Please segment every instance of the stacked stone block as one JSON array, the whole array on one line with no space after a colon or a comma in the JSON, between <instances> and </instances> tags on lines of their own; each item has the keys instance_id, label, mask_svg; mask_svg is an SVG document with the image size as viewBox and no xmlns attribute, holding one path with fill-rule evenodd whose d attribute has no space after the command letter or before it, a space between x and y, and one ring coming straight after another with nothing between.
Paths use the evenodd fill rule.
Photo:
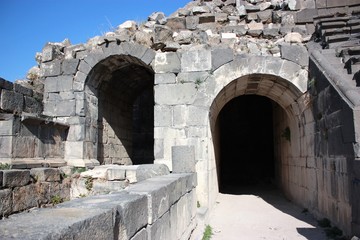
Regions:
<instances>
[{"instance_id":1,"label":"stacked stone block","mask_svg":"<svg viewBox=\"0 0 360 240\"><path fill-rule=\"evenodd\" d=\"M30 170L0 170L0 199L1 203L0 210L0 217L2 218L21 211L27 210L31 208L38 207L53 203L53 199L56 198L63 201L70 198L70 179L62 179L59 169L49 168L34 168Z\"/></svg>"},{"instance_id":2,"label":"stacked stone block","mask_svg":"<svg viewBox=\"0 0 360 240\"><path fill-rule=\"evenodd\" d=\"M0 227L0 236L5 239L14 237L19 238L56 239L71 238L75 239L86 238L109 239L129 239L133 240L146 239L189 239L192 232L196 225L195 217L196 213L196 199L194 190L196 186L196 174L172 174L152 178L136 184L126 190L106 195L91 196L60 204L54 209L40 209L25 213L14 215L3 221ZM21 229L17 228L21 224Z\"/></svg>"}]
</instances>

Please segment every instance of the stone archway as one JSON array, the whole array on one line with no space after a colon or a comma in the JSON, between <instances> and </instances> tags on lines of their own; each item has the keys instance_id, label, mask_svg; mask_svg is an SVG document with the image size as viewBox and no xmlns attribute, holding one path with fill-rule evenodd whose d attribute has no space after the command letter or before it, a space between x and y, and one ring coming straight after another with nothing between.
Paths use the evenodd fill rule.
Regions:
<instances>
[{"instance_id":1,"label":"stone archway","mask_svg":"<svg viewBox=\"0 0 360 240\"><path fill-rule=\"evenodd\" d=\"M244 112L244 118L252 119L245 114L254 114L254 110L246 112L247 105L258 105L260 111L267 111L267 113L262 115L258 113L258 117L262 117L271 122L261 122L268 125L264 130L268 131L267 144L272 145L267 156L273 158L272 162L269 166L273 168L268 178L273 178L274 181L285 190L289 188L288 181L288 175L289 171L288 164L293 159L300 157L301 144L299 124L300 120L298 113L294 111L296 109L297 101L302 94L302 92L290 82L278 76L267 74L249 74L232 81L221 90L216 97L212 105L210 115L211 128L213 139L217 175L219 183L220 190L224 180L229 182L229 179L224 178L224 171L236 168L242 164L236 165L224 166L223 161L230 163L228 158L232 156L236 158L236 154L226 153L222 151L230 151L223 147L227 140L223 140L228 137L235 141L234 136L225 136L224 132L235 134L235 130L241 126L235 125L229 127L233 127L233 131L227 131L224 125L228 126L235 123L228 120L237 117L233 110L237 107L244 108L236 110ZM245 167L252 168L245 170L249 174L262 174L262 172L267 170L261 166L256 167L255 161L260 160L254 155L250 162L242 163ZM237 137L245 137L244 141L238 141L238 143L244 142L245 147L249 147L251 142L255 143L258 136L252 136L250 132ZM258 176L247 177L244 181L252 181L265 180ZM261 151L261 143L257 146L251 146L254 150L253 155ZM254 128L255 126L251 122L250 131L254 131L254 134L260 134ZM247 155L239 152L238 157ZM266 165L266 162L260 161L260 164ZM237 173L241 174L241 170Z\"/></svg>"},{"instance_id":2,"label":"stone archway","mask_svg":"<svg viewBox=\"0 0 360 240\"><path fill-rule=\"evenodd\" d=\"M91 137L87 143L91 147L85 148L86 156L98 159L100 163L105 164L122 164L120 165L153 163L154 116L153 112L154 100L153 93L154 75L152 69L146 64L134 57L125 55L112 55L97 63L88 74L85 87L85 106L87 119L86 124L86 131Z\"/></svg>"}]
</instances>

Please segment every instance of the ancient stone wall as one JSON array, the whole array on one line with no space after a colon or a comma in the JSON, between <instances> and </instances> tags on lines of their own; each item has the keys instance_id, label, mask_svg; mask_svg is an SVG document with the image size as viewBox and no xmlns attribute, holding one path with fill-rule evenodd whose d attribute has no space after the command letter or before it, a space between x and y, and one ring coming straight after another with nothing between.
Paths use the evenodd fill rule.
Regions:
<instances>
[{"instance_id":1,"label":"ancient stone wall","mask_svg":"<svg viewBox=\"0 0 360 240\"><path fill-rule=\"evenodd\" d=\"M37 57L37 80L44 83L44 115L50 117L53 125L66 126L56 137L52 148L41 152L46 157L60 157L70 166L93 167L101 163L127 164L152 162L166 164L170 170L176 171L179 161L186 160L187 168L197 172L198 184L195 195L201 205L210 209L214 206L219 188L219 170L222 166L220 136L222 130L218 120L222 110L232 100L245 95L266 97L272 105L275 165L275 180L288 198L321 217L326 217L349 233L359 226L360 210L357 203L360 191L357 184L360 178L356 159L360 157L359 136L359 93L349 76L343 79L342 72L323 66L335 66L348 58L331 60L334 49L320 50L321 48L339 46L344 39L349 43L358 43L358 21L359 3L355 0L305 0L275 1L207 0L203 1L192 1L169 17L160 12L153 13L144 24L138 25L133 21L128 21L102 36L97 36L82 44L73 45L67 40L61 43L48 43ZM32 132L38 132L28 140L32 141L42 136L42 126L39 121ZM190 158L177 157L179 148L192 149ZM26 133L33 120L24 121L25 126L19 142L27 140ZM19 95L2 86L2 98L10 95L12 100ZM9 115L2 124L12 125L16 116ZM342 29L338 30L335 24L329 23L333 17L341 22ZM11 107L11 111L18 109L13 103L0 100ZM14 132L4 134L7 141L10 134L13 147ZM28 154L19 155L8 151L9 158ZM162 221L168 222L166 213ZM309 76L309 54L311 59Z\"/></svg>"},{"instance_id":2,"label":"ancient stone wall","mask_svg":"<svg viewBox=\"0 0 360 240\"><path fill-rule=\"evenodd\" d=\"M2 221L0 227L0 235L2 239L18 238L25 239L33 238L40 239L62 239L66 238L79 239L129 239L133 240L146 239L188 239L196 225L195 217L196 211L196 198L194 189L196 185L196 174L170 174L164 176L156 177L137 183L126 190L106 195L101 195L78 199L60 204L55 209L40 209L34 210L29 213L23 213L11 216L7 219Z\"/></svg>"},{"instance_id":3,"label":"ancient stone wall","mask_svg":"<svg viewBox=\"0 0 360 240\"><path fill-rule=\"evenodd\" d=\"M70 199L71 178L64 178L59 169L53 168L34 168L30 170L0 170L0 199L1 203L0 208L0 217L3 218L15 213L21 212L32 208L48 206Z\"/></svg>"}]
</instances>

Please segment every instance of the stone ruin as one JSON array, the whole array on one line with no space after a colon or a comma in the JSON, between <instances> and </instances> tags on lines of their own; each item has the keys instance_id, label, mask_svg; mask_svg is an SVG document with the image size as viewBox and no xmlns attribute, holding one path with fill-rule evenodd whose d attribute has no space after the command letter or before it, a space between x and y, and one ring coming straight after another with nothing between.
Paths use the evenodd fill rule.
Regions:
<instances>
[{"instance_id":1,"label":"stone ruin","mask_svg":"<svg viewBox=\"0 0 360 240\"><path fill-rule=\"evenodd\" d=\"M191 2L168 17L160 12L153 13L141 26L132 21L127 21L103 36L97 36L82 44L72 45L68 39L58 43L47 43L41 53L35 54L38 65L29 70L26 80L12 83L0 78L0 162L12 170L0 170L0 215L5 216L35 207L47 206L58 195L62 199L79 198L59 205L53 209L37 209L27 213L16 214L0 221L0 236L5 239L15 237L27 239L37 235L40 239L81 238L94 237L106 239L188 239L197 223L196 205L200 206L204 222L215 203L217 193L236 184L251 184L267 181L273 181L290 200L307 209L318 218L328 218L347 235L360 235L360 114L359 110L360 100L360 4L358 0L201 0ZM15 223L23 223L21 232Z\"/></svg>"}]
</instances>

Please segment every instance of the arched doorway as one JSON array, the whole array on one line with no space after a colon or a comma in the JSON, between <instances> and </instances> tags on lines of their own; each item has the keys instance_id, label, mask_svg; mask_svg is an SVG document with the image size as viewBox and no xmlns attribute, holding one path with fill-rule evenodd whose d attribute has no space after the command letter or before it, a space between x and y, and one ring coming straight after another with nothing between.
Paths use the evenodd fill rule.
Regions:
<instances>
[{"instance_id":1,"label":"arched doorway","mask_svg":"<svg viewBox=\"0 0 360 240\"><path fill-rule=\"evenodd\" d=\"M273 107L276 103L265 97L253 95L245 95L233 99L224 106L220 113L218 118L220 131L220 150L219 188L220 192L224 192L231 191L231 188L254 186L261 184L267 184L274 182L275 172L274 143L273 112Z\"/></svg>"},{"instance_id":2,"label":"arched doorway","mask_svg":"<svg viewBox=\"0 0 360 240\"><path fill-rule=\"evenodd\" d=\"M265 74L252 74L235 79L225 86L217 95L210 109L210 120L214 150L217 179L220 193L236 187L249 187L261 184L272 184L282 189L286 195L291 194L292 178L289 174L293 169L289 163L300 158L301 139L299 125L299 106L297 102L302 93L296 87L286 80L276 76Z\"/></svg>"},{"instance_id":3,"label":"arched doorway","mask_svg":"<svg viewBox=\"0 0 360 240\"><path fill-rule=\"evenodd\" d=\"M137 58L126 55L113 55L99 62L91 71L88 76L85 88L86 98L86 129L89 136L85 152L91 156L95 156L101 164L118 164L123 165L152 163L154 159L153 155L154 135L154 96L153 92L154 74L151 68Z\"/></svg>"}]
</instances>

